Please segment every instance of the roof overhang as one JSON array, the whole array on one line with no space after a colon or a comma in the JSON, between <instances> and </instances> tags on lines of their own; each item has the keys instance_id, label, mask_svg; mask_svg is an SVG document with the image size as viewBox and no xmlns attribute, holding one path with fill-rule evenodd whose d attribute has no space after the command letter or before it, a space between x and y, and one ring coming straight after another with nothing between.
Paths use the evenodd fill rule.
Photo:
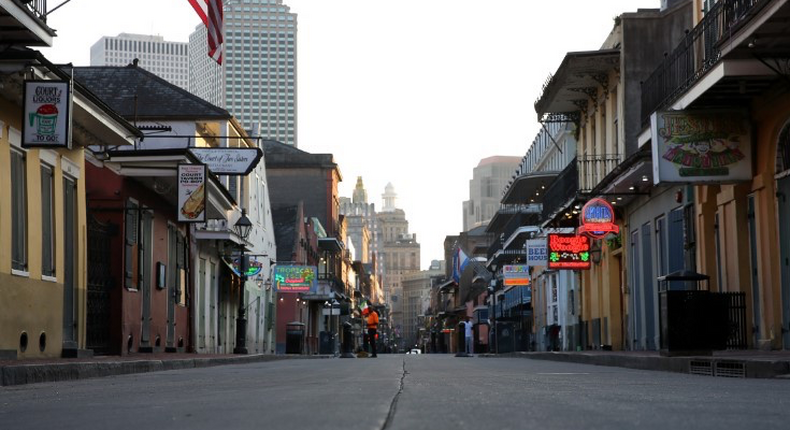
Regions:
<instances>
[{"instance_id":1,"label":"roof overhang","mask_svg":"<svg viewBox=\"0 0 790 430\"><path fill-rule=\"evenodd\" d=\"M552 171L548 172L534 172L518 176L508 188L500 202L504 204L537 203L541 203L543 198L545 189L556 179L560 172Z\"/></svg>"},{"instance_id":2,"label":"roof overhang","mask_svg":"<svg viewBox=\"0 0 790 430\"><path fill-rule=\"evenodd\" d=\"M539 226L523 226L514 231L511 235L505 242L503 246L503 250L512 249L521 249L528 238L529 238L530 234L536 234L540 233L541 229Z\"/></svg>"},{"instance_id":3,"label":"roof overhang","mask_svg":"<svg viewBox=\"0 0 790 430\"><path fill-rule=\"evenodd\" d=\"M505 205L499 209L486 227L486 233L498 233L507 225L514 216L522 216L527 219L522 221L529 222L535 221L542 215L542 206L539 204L532 203L524 205Z\"/></svg>"},{"instance_id":4,"label":"roof overhang","mask_svg":"<svg viewBox=\"0 0 790 430\"><path fill-rule=\"evenodd\" d=\"M593 90L597 91L608 72L618 67L620 62L620 49L607 49L605 50L571 52L567 53L559 68L546 85L542 95L535 103L535 107L539 120L547 114L572 113L580 110L580 103L586 104Z\"/></svg>"},{"instance_id":5,"label":"roof overhang","mask_svg":"<svg viewBox=\"0 0 790 430\"><path fill-rule=\"evenodd\" d=\"M344 249L344 245L341 241L334 237L324 237L318 239L318 246L320 250L331 252L340 252Z\"/></svg>"},{"instance_id":6,"label":"roof overhang","mask_svg":"<svg viewBox=\"0 0 790 430\"><path fill-rule=\"evenodd\" d=\"M34 2L33 4L23 5L18 1L10 0L0 0L0 39L2 39L4 44L17 44L27 46L44 46L51 47L53 43L53 39L56 35L55 31L47 25L42 16L46 11L37 9L40 2Z\"/></svg>"},{"instance_id":7,"label":"roof overhang","mask_svg":"<svg viewBox=\"0 0 790 430\"><path fill-rule=\"evenodd\" d=\"M174 203L178 201L177 190L177 173L179 164L200 164L195 158L185 150L148 150L142 151L121 150L109 152L105 164L116 169L120 175L133 178L144 186ZM236 208L236 202L214 174L209 174L207 184L207 196L206 215L208 219L227 219L227 212Z\"/></svg>"}]
</instances>

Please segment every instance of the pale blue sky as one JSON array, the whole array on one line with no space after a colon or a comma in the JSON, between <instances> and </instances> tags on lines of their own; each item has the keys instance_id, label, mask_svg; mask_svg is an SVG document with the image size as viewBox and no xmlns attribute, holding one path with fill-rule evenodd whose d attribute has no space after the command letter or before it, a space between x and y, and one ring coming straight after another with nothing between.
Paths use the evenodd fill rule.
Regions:
<instances>
[{"instance_id":1,"label":"pale blue sky","mask_svg":"<svg viewBox=\"0 0 790 430\"><path fill-rule=\"evenodd\" d=\"M547 76L555 71L566 52L598 49L612 28L614 16L641 8L658 8L661 0L475 0L284 0L298 16L298 60L299 148L314 153L333 152L344 176L340 193L349 197L358 176L362 175L371 200L381 207L381 195L387 182L392 182L399 196L398 206L404 209L421 245L422 265L426 270L431 259L442 259L444 236L458 233L462 227L461 205L468 197L468 182L479 159L494 155L523 156L539 128L533 105ZM88 66L90 46L103 36L122 32L163 35L166 40L185 41L200 21L186 0L73 0L50 16L48 23L59 32L52 49L43 50L52 61ZM50 0L50 9L61 2Z\"/></svg>"}]
</instances>

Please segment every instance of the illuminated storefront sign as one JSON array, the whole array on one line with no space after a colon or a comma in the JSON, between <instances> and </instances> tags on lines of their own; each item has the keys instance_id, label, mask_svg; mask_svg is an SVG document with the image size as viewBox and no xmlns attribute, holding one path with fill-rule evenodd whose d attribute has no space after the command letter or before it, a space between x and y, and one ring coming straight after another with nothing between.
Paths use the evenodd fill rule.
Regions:
<instances>
[{"instance_id":1,"label":"illuminated storefront sign","mask_svg":"<svg viewBox=\"0 0 790 430\"><path fill-rule=\"evenodd\" d=\"M613 207L603 199L598 198L594 198L587 203L582 209L581 216L581 225L578 230L579 235L583 233L591 237L598 239L603 239L608 233L619 234L619 227L615 223L615 215Z\"/></svg>"},{"instance_id":2,"label":"illuminated storefront sign","mask_svg":"<svg viewBox=\"0 0 790 430\"><path fill-rule=\"evenodd\" d=\"M527 262L529 266L536 266L545 267L547 264L547 258L548 258L545 239L531 239L526 241Z\"/></svg>"},{"instance_id":3,"label":"illuminated storefront sign","mask_svg":"<svg viewBox=\"0 0 790 430\"><path fill-rule=\"evenodd\" d=\"M548 234L547 247L549 255L548 268L553 269L580 270L585 270L589 269L591 265L590 256L590 248L591 240L588 236L571 234Z\"/></svg>"},{"instance_id":4,"label":"illuminated storefront sign","mask_svg":"<svg viewBox=\"0 0 790 430\"><path fill-rule=\"evenodd\" d=\"M275 290L282 293L309 293L316 291L316 278L317 268L313 266L279 265L275 267L274 275L275 281Z\"/></svg>"},{"instance_id":5,"label":"illuminated storefront sign","mask_svg":"<svg viewBox=\"0 0 790 430\"><path fill-rule=\"evenodd\" d=\"M528 285L530 284L529 267L526 265L505 265L503 268L503 280L505 286L513 286Z\"/></svg>"}]
</instances>

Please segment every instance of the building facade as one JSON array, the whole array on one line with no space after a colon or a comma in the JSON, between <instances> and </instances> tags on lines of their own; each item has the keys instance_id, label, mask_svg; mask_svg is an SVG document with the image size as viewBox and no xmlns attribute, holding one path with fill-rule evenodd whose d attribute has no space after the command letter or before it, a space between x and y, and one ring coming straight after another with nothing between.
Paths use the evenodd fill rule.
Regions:
<instances>
[{"instance_id":1,"label":"building facade","mask_svg":"<svg viewBox=\"0 0 790 430\"><path fill-rule=\"evenodd\" d=\"M421 341L425 334L424 319L427 312L430 307L431 287L444 277L444 261L434 260L428 270L421 271L404 275L402 280L403 290L403 311L402 336L405 349L418 348L425 343Z\"/></svg>"},{"instance_id":2,"label":"building facade","mask_svg":"<svg viewBox=\"0 0 790 430\"><path fill-rule=\"evenodd\" d=\"M207 37L205 26L201 25L190 36L189 48L190 80L189 91L212 103L225 108L238 118L244 128L253 135L282 142L294 146L298 144L297 112L297 15L281 0L231 0L224 3L225 59L221 66L208 57L206 41Z\"/></svg>"},{"instance_id":3,"label":"building facade","mask_svg":"<svg viewBox=\"0 0 790 430\"><path fill-rule=\"evenodd\" d=\"M102 36L90 49L90 66L126 66L137 60L139 66L183 89L189 89L189 68L188 43L167 41L161 36L121 33L116 36Z\"/></svg>"}]
</instances>

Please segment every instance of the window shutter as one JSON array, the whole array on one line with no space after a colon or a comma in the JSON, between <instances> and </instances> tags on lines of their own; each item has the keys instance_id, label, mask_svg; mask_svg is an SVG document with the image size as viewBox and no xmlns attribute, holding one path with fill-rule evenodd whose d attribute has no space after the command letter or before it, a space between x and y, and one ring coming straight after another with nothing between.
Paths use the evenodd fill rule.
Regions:
<instances>
[{"instance_id":1,"label":"window shutter","mask_svg":"<svg viewBox=\"0 0 790 430\"><path fill-rule=\"evenodd\" d=\"M125 262L124 269L125 273L126 287L134 290L137 286L137 278L135 274L137 271L137 263L138 259L137 250L139 221L138 218L139 215L138 204L130 200L127 203L125 215Z\"/></svg>"}]
</instances>

